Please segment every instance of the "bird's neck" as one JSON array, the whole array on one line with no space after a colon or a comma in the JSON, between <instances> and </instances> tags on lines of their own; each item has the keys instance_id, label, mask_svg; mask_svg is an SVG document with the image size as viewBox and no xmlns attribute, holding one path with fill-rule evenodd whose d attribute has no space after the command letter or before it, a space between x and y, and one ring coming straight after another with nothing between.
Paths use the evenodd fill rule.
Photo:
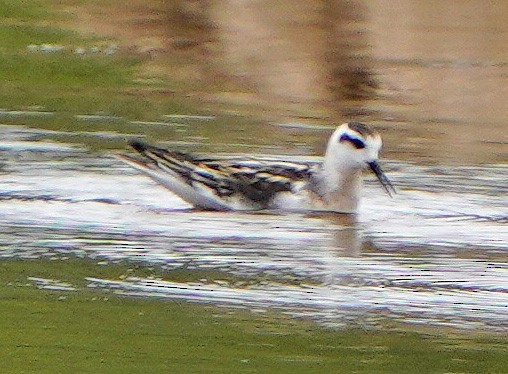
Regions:
<instances>
[{"instance_id":1,"label":"bird's neck","mask_svg":"<svg viewBox=\"0 0 508 374\"><path fill-rule=\"evenodd\" d=\"M321 183L321 198L328 209L339 212L350 213L356 212L360 198L362 183L362 170L359 168L353 168L336 159L326 156L322 166Z\"/></svg>"}]
</instances>

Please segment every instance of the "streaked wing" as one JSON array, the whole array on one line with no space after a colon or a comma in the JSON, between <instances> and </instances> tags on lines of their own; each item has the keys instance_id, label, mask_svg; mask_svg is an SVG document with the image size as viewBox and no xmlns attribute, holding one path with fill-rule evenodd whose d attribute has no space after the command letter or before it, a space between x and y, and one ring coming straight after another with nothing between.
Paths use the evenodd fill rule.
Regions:
<instances>
[{"instance_id":1,"label":"streaked wing","mask_svg":"<svg viewBox=\"0 0 508 374\"><path fill-rule=\"evenodd\" d=\"M240 194L258 204L265 205L279 192L292 191L297 183L308 180L312 172L312 164L262 159L216 159L159 148L136 141L131 143L134 149L138 151L151 166L176 175L189 185L195 188L205 187L221 198L227 198L236 194Z\"/></svg>"},{"instance_id":2,"label":"streaked wing","mask_svg":"<svg viewBox=\"0 0 508 374\"><path fill-rule=\"evenodd\" d=\"M179 177L187 184L193 187L202 186L212 190L216 194L220 196L227 196L234 192L233 187L224 174L220 170L210 168L207 164L207 160L187 153L172 151L166 149L153 146L138 141L134 141L129 144L144 157L144 161L150 166Z\"/></svg>"},{"instance_id":3,"label":"streaked wing","mask_svg":"<svg viewBox=\"0 0 508 374\"><path fill-rule=\"evenodd\" d=\"M223 171L234 184L235 192L239 192L249 199L262 204L268 203L276 193L287 191L292 191L296 183L308 180L311 173L311 167L309 164L288 162L276 160L260 160L248 159L246 160L232 160L224 162L219 170Z\"/></svg>"}]
</instances>

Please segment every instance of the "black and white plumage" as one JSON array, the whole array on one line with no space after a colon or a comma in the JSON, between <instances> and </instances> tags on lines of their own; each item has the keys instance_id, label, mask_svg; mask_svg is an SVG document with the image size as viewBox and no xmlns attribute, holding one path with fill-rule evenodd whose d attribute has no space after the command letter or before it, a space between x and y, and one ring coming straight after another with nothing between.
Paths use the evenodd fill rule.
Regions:
<instances>
[{"instance_id":1,"label":"black and white plumage","mask_svg":"<svg viewBox=\"0 0 508 374\"><path fill-rule=\"evenodd\" d=\"M140 158L124 155L120 156L121 159L150 177L196 208L211 210L305 209L310 210L328 210L349 213L356 211L360 196L362 168L369 167L376 175L387 192L394 191L393 187L377 163L381 142L380 136L366 125L355 122L340 125L331 137L322 163L301 163L276 160L245 158L216 158L173 151L149 145L140 141L131 141L130 145L140 154Z\"/></svg>"}]
</instances>

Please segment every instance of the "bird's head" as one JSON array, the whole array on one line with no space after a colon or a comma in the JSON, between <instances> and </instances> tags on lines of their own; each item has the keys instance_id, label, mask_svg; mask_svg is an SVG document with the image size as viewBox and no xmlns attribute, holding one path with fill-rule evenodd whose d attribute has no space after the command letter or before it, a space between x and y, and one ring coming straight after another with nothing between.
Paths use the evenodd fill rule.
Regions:
<instances>
[{"instance_id":1,"label":"bird's head","mask_svg":"<svg viewBox=\"0 0 508 374\"><path fill-rule=\"evenodd\" d=\"M366 125L358 122L349 122L339 126L332 135L327 146L326 158L335 165L342 170L346 169L357 170L367 168L372 170L388 194L395 191L394 187L383 172L378 163L379 155L382 145L382 141L380 135L375 131Z\"/></svg>"}]
</instances>

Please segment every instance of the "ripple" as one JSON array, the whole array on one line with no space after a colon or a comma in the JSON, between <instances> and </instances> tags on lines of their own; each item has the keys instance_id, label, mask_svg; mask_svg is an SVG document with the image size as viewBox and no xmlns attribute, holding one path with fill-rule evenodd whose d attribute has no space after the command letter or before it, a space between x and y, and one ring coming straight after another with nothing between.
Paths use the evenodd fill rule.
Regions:
<instances>
[{"instance_id":1,"label":"ripple","mask_svg":"<svg viewBox=\"0 0 508 374\"><path fill-rule=\"evenodd\" d=\"M181 299L189 301L237 306L243 308L278 309L296 317L307 317L334 327L350 325L353 320L355 324L377 325L381 322L380 315L394 317L404 322L445 325L456 328L486 327L502 330L508 327L508 321L504 316L507 310L506 301L506 293L493 291L478 291L473 295L469 292L443 290L439 292L424 290L412 290L396 287L382 287L367 286L353 288L341 285L327 286L291 286L267 282L261 285L240 289L225 285L194 283L181 283L139 278L129 278L123 281L115 281L93 278L87 278L90 288L110 289L121 295Z\"/></svg>"},{"instance_id":2,"label":"ripple","mask_svg":"<svg viewBox=\"0 0 508 374\"><path fill-rule=\"evenodd\" d=\"M263 310L274 308L296 317L312 318L318 322L329 326L380 325L386 317L410 324L427 324L457 328L504 329L508 327L507 309L508 277L508 236L505 185L508 167L501 165L466 167L425 166L387 161L387 170L400 192L393 198L386 196L372 177L368 177L358 218L336 215L264 212L255 213L195 211L175 196L107 155L95 155L61 144L36 153L46 143L30 142L26 129L12 127L9 142L23 141L22 146L5 147L2 151L4 161L0 181L0 258L40 258L63 259L73 257L91 258L105 263L126 261L145 266L202 271L214 270L249 280L244 286L226 282L188 283L136 278L121 280L89 279L90 286L111 289L125 295L172 298ZM37 284L61 287L48 281L32 280Z\"/></svg>"}]
</instances>

